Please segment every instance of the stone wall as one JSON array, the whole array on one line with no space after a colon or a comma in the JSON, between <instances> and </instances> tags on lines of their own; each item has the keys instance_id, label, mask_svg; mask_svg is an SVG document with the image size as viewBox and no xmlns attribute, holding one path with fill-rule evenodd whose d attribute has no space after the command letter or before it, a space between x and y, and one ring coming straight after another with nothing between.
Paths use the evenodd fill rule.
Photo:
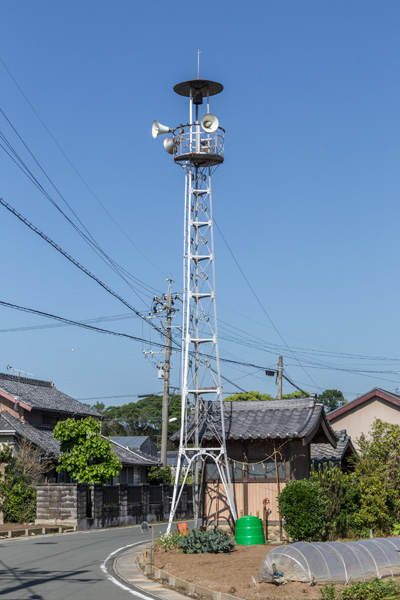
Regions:
<instances>
[{"instance_id":1,"label":"stone wall","mask_svg":"<svg viewBox=\"0 0 400 600\"><path fill-rule=\"evenodd\" d=\"M148 484L142 484L134 486L123 484L108 486L68 483L70 484L38 484L37 489L37 512L36 523L48 525L71 525L81 530L137 524L146 521L150 522L168 520L173 488L168 485L152 486ZM190 486L184 486L176 515L176 519L186 519L193 517L192 491Z\"/></svg>"}]
</instances>

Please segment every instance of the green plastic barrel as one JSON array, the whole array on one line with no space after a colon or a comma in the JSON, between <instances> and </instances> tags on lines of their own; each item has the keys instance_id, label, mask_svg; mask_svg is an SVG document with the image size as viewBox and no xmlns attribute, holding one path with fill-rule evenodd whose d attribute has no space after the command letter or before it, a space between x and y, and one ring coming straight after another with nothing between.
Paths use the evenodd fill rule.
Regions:
<instances>
[{"instance_id":1,"label":"green plastic barrel","mask_svg":"<svg viewBox=\"0 0 400 600\"><path fill-rule=\"evenodd\" d=\"M251 515L242 517L236 521L235 534L235 540L238 545L250 545L265 544L265 542L262 519Z\"/></svg>"}]
</instances>

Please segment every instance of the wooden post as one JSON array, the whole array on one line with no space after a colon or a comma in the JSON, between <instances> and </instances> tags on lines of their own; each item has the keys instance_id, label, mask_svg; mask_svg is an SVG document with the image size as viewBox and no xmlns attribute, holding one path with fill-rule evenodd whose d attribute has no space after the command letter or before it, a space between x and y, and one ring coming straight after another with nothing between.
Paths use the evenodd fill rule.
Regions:
<instances>
[{"instance_id":1,"label":"wooden post","mask_svg":"<svg viewBox=\"0 0 400 600\"><path fill-rule=\"evenodd\" d=\"M278 467L276 444L275 439L274 441L274 455L275 465L276 475L277 489L278 495L279 497L280 491L279 472ZM279 526L280 538L282 541L282 518L280 512L279 513Z\"/></svg>"}]
</instances>

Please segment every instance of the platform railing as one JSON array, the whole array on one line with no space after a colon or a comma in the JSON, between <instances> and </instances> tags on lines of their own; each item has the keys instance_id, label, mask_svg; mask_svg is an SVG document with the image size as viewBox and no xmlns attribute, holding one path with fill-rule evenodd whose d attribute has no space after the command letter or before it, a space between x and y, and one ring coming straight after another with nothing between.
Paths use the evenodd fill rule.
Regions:
<instances>
[{"instance_id":1,"label":"platform railing","mask_svg":"<svg viewBox=\"0 0 400 600\"><path fill-rule=\"evenodd\" d=\"M202 130L200 125L193 124L180 127L175 131L174 139L175 147L174 156L175 160L193 154L200 154L223 157L224 155L224 129L219 127L215 132L209 133Z\"/></svg>"}]
</instances>

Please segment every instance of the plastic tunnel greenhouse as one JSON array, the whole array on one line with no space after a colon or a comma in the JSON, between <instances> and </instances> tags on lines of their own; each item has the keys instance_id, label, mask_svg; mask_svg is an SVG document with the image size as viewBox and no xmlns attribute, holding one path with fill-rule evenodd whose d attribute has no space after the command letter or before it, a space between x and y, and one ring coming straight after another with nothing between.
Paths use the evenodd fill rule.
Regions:
<instances>
[{"instance_id":1,"label":"plastic tunnel greenhouse","mask_svg":"<svg viewBox=\"0 0 400 600\"><path fill-rule=\"evenodd\" d=\"M297 581L315 583L337 582L346 584L354 581L395 576L400 576L400 538L374 538L352 542L317 542L313 543L297 542L290 545L276 547L268 553L261 564L258 577L260 582Z\"/></svg>"}]
</instances>

